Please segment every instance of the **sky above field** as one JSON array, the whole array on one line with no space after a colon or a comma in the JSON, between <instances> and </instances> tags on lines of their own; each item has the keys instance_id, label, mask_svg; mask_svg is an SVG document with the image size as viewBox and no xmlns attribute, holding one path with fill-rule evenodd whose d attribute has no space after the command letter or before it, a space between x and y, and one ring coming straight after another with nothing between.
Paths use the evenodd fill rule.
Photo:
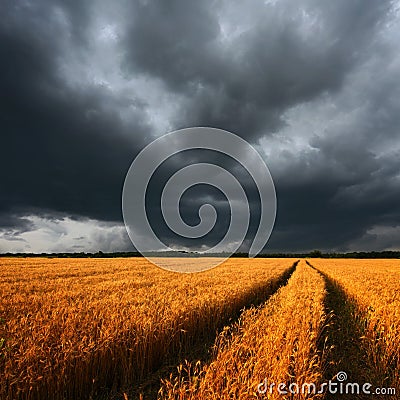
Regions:
<instances>
[{"instance_id":1,"label":"sky above field","mask_svg":"<svg viewBox=\"0 0 400 400\"><path fill-rule=\"evenodd\" d=\"M1 128L0 187L0 252L122 251L133 249L122 222L121 195L124 178L133 159L144 146L169 131L192 126L210 126L229 130L244 138L260 152L268 166L276 186L278 208L275 228L264 251L339 251L400 249L400 3L382 0L216 1L113 1L1 0L0 49ZM188 223L196 223L195 207L203 194L195 190L187 193L182 204ZM196 249L198 245L175 237L155 218L163 240L172 245ZM212 231L201 245L215 242L221 234L223 228ZM206 197L222 204L222 215L228 215L219 194L210 191ZM151 213L157 217L158 203L150 201ZM252 199L249 207L256 216L258 203ZM199 156L189 153L185 157L186 164ZM250 232L258 222L252 218Z\"/></svg>"}]
</instances>

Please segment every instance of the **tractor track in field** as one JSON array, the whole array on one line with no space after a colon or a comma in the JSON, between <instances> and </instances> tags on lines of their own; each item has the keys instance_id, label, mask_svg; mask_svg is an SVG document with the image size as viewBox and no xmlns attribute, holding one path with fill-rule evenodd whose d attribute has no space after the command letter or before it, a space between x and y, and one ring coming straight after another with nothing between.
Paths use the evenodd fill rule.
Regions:
<instances>
[{"instance_id":1,"label":"tractor track in field","mask_svg":"<svg viewBox=\"0 0 400 400\"><path fill-rule=\"evenodd\" d=\"M325 368L323 382L336 381L336 375L343 370L347 375L347 380L342 383L358 383L360 386L360 392L364 383L370 383L372 386L370 390L373 391L373 387L383 387L385 378L372 363L368 350L362 338L365 334L365 330L363 326L363 319L358 312L357 306L354 301L346 292L340 284L326 274L315 267L309 261L305 261L309 266L321 274L325 281L327 293L325 302L326 314L330 316L325 333L325 339L324 348L328 349L326 370ZM394 399L397 397L371 394L346 394L328 394L323 399L330 400L336 400L339 398L345 400L356 399L363 400L372 399L376 400L385 399Z\"/></svg>"},{"instance_id":2,"label":"tractor track in field","mask_svg":"<svg viewBox=\"0 0 400 400\"><path fill-rule=\"evenodd\" d=\"M168 378L171 374L176 372L178 365L182 364L186 361L189 363L194 364L198 361L205 363L211 359L212 355L212 348L217 337L225 325L232 325L236 323L244 309L254 306L259 306L264 303L282 287L286 285L293 274L300 260L297 260L279 278L271 282L268 282L252 301L248 301L235 313L228 318L221 322L217 330L210 332L209 338L201 338L191 347L190 351L186 351L173 356L160 368L149 375L146 380L143 380L137 384L134 390L127 390L129 399L156 399L158 391L160 387L160 380ZM123 397L117 396L115 397L106 397L103 399L123 399Z\"/></svg>"}]
</instances>

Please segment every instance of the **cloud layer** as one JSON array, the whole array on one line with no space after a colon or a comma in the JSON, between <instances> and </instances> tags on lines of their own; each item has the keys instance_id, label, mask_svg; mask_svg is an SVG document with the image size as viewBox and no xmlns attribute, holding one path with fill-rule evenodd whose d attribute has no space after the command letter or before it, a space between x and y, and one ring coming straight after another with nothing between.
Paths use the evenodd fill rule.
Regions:
<instances>
[{"instance_id":1,"label":"cloud layer","mask_svg":"<svg viewBox=\"0 0 400 400\"><path fill-rule=\"evenodd\" d=\"M6 0L1 3L0 48L4 58L0 66L0 116L2 147L0 162L0 251L72 251L82 242L85 251L131 249L125 233L121 232L121 191L125 175L136 154L153 139L169 131L190 126L212 126L232 131L256 146L269 166L277 188L278 210L276 226L266 250L270 251L399 249L398 232L400 225L400 102L399 3L394 1L356 0L323 1L302 0L294 4L286 0L261 2L195 1L173 0L167 4L163 1L69 2L43 0L18 2ZM193 206L202 195L193 191L182 204L184 217L191 223L197 222ZM178 240L160 225L163 238L174 245L191 246ZM200 155L187 154L184 163L189 164ZM221 233L218 229L207 240L212 244ZM221 202L219 194L204 192L216 201ZM257 201L250 198L253 211L257 212ZM60 236L57 231L61 225L64 233ZM157 216L157 201L152 201Z\"/></svg>"}]
</instances>

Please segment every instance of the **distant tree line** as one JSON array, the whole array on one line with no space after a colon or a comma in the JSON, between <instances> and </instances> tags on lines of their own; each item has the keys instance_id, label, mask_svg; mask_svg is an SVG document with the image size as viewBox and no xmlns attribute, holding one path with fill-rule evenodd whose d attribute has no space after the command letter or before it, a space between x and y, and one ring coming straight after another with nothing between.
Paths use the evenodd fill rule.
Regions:
<instances>
[{"instance_id":1,"label":"distant tree line","mask_svg":"<svg viewBox=\"0 0 400 400\"><path fill-rule=\"evenodd\" d=\"M314 250L310 252L296 253L267 253L257 255L257 258L347 258L370 259L378 258L389 259L400 259L400 251L376 251L368 252L324 253L318 250ZM24 258L35 257L58 258L105 258L128 257L142 257L143 255L138 252L105 252L99 251L94 253L85 252L71 253L73 252L53 253L0 253L0 257L17 257ZM224 257L228 255L227 253L210 253L205 255L198 252L176 251L171 251L167 252L157 252L145 253L146 256L161 257ZM248 257L248 253L235 253L230 257Z\"/></svg>"}]
</instances>

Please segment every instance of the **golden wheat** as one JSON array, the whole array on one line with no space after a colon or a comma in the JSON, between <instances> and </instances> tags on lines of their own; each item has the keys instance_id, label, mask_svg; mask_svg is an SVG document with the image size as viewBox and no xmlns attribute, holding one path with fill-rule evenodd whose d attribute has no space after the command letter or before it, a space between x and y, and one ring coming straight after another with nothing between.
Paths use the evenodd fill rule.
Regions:
<instances>
[{"instance_id":1,"label":"golden wheat","mask_svg":"<svg viewBox=\"0 0 400 400\"><path fill-rule=\"evenodd\" d=\"M151 373L180 355L191 354L192 348L211 339L217 330L237 316L244 306L258 304L275 292L292 271L293 259L231 259L217 268L197 274L179 274L158 269L143 259L4 259L0 260L0 399L88 399L118 393L126 399L132 397L120 389L130 387L130 392ZM324 370L328 362L333 365L332 351L325 351L325 335L337 333L323 330L327 324L325 278L302 261L286 285L282 287L263 305L244 310L237 323L225 327L217 337L210 362L206 365L185 363L178 367L178 373L162 380L159 399L282 399L275 386L269 394L271 383L297 384L300 390L303 383L314 383L317 387L325 381ZM313 259L312 264L345 291L338 293L353 311L353 319L364 330L363 343L369 354L376 376L384 378L382 384L399 388L399 351L400 345L399 322L400 303L399 292L400 273L398 260L331 260ZM318 399L322 396L305 392L289 397L297 399ZM196 259L176 259L176 264L195 263ZM258 393L258 385L264 382L265 395Z\"/></svg>"},{"instance_id":2,"label":"golden wheat","mask_svg":"<svg viewBox=\"0 0 400 400\"><path fill-rule=\"evenodd\" d=\"M295 260L259 260L239 259L229 260L216 269L196 274L179 274L158 269L144 259L4 259L0 260L0 373L1 377L0 399L54 399L63 398L80 399L98 396L104 388L117 389L133 383L161 365L169 355L187 351L195 341L214 333L217 328L245 305L258 300L275 290L279 281ZM176 262L193 263L197 260L185 259Z\"/></svg>"},{"instance_id":3,"label":"golden wheat","mask_svg":"<svg viewBox=\"0 0 400 400\"><path fill-rule=\"evenodd\" d=\"M277 388L269 385L285 384L286 392L292 383L291 390L299 392L293 399L319 398L317 394L309 394L307 385L302 389L303 384L313 383L317 386L322 381L323 362L322 357L323 343L321 336L326 320L324 308L325 282L321 275L301 261L287 285L283 287L261 308L252 308L244 312L239 321L232 329L226 328L220 335L216 343L214 360L206 366L183 364L178 369L178 375L164 381L159 393L159 399L199 400L204 399L282 399L282 394L278 393ZM265 398L257 390L261 382L260 391L266 391Z\"/></svg>"},{"instance_id":4,"label":"golden wheat","mask_svg":"<svg viewBox=\"0 0 400 400\"><path fill-rule=\"evenodd\" d=\"M369 356L369 360L375 371L376 376L381 378L384 385L395 387L400 393L400 277L400 260L355 260L347 259L345 260L323 260L313 261L313 265L342 287L351 303L355 305L353 315L358 322L364 334L361 338Z\"/></svg>"}]
</instances>

